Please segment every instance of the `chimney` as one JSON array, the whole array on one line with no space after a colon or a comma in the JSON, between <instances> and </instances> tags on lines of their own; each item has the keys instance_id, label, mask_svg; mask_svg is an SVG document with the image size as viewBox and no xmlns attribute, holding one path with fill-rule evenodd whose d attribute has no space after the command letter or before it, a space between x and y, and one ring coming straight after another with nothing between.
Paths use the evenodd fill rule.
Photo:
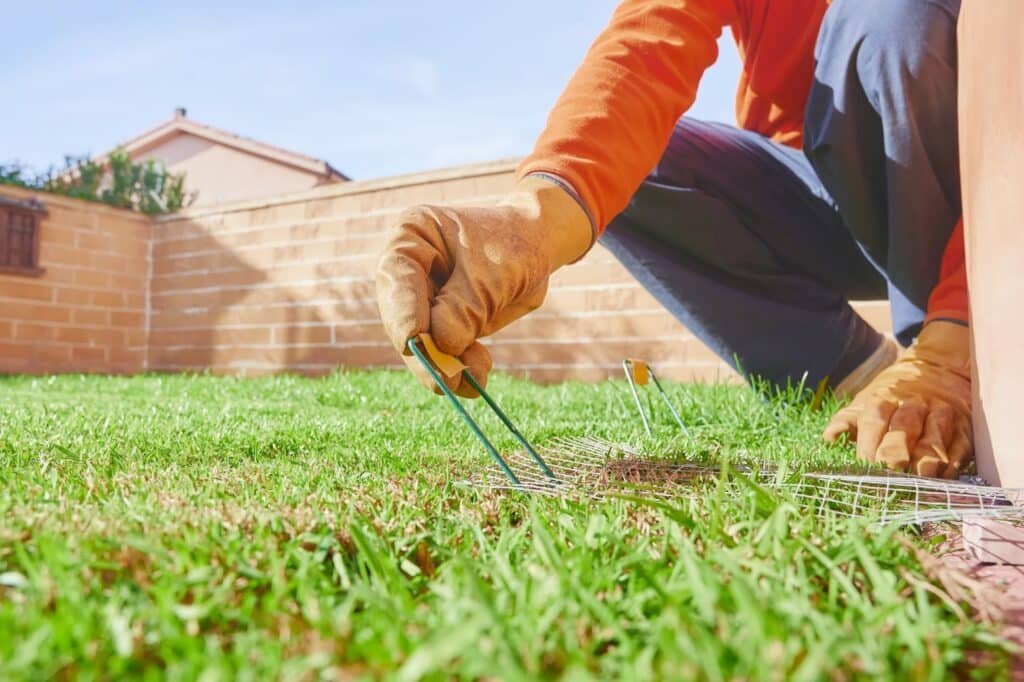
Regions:
<instances>
[{"instance_id":1,"label":"chimney","mask_svg":"<svg viewBox=\"0 0 1024 682\"><path fill-rule=\"evenodd\" d=\"M185 107L178 107L174 109L174 118L178 119L181 118L185 118L187 114L187 111Z\"/></svg>"}]
</instances>

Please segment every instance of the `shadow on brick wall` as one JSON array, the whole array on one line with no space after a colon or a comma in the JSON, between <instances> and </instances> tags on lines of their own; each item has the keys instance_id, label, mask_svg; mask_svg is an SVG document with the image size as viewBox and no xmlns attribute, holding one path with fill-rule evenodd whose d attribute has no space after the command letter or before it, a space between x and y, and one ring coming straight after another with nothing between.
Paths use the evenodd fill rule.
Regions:
<instances>
[{"instance_id":1,"label":"shadow on brick wall","mask_svg":"<svg viewBox=\"0 0 1024 682\"><path fill-rule=\"evenodd\" d=\"M323 281L317 288L315 298L319 303L315 306L304 306L302 299L295 299L295 304L288 307L291 317L276 331L275 342L284 344L283 369L309 374L324 374L340 367L358 367L394 364L398 361L383 331L376 303L374 283L367 273L366 278L346 279L326 264L315 267L316 278Z\"/></svg>"},{"instance_id":2,"label":"shadow on brick wall","mask_svg":"<svg viewBox=\"0 0 1024 682\"><path fill-rule=\"evenodd\" d=\"M270 280L263 269L251 265L199 225L203 237L201 253L192 256L188 250L157 243L154 247L154 275L151 292L150 369L157 371L213 371L217 373L236 373L261 364L260 353L271 344L271 328L263 318L275 314L266 283Z\"/></svg>"}]
</instances>

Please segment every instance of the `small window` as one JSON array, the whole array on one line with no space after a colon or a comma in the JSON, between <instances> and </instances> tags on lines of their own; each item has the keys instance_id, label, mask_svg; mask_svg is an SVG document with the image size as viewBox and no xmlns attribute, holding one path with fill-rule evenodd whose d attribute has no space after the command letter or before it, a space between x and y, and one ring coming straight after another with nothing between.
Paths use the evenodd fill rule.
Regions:
<instances>
[{"instance_id":1,"label":"small window","mask_svg":"<svg viewBox=\"0 0 1024 682\"><path fill-rule=\"evenodd\" d=\"M0 273L17 274L38 276L44 271L38 267L39 235L39 218L46 213L40 202L34 200L24 201L17 201L0 197Z\"/></svg>"}]
</instances>

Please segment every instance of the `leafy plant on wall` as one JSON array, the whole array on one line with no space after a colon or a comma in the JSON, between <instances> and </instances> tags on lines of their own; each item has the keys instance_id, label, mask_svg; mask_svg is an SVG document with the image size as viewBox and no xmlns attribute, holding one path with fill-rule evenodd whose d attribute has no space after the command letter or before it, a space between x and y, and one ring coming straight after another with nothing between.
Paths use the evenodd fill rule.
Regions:
<instances>
[{"instance_id":1,"label":"leafy plant on wall","mask_svg":"<svg viewBox=\"0 0 1024 682\"><path fill-rule=\"evenodd\" d=\"M82 157L65 156L65 167L59 170L51 168L42 173L32 173L20 164L0 164L0 183L60 194L76 198L100 202L149 214L173 213L190 204L195 199L195 194L187 194L184 189L184 174L170 174L162 162L150 160L135 164L124 150L119 149L111 153L104 162Z\"/></svg>"}]
</instances>

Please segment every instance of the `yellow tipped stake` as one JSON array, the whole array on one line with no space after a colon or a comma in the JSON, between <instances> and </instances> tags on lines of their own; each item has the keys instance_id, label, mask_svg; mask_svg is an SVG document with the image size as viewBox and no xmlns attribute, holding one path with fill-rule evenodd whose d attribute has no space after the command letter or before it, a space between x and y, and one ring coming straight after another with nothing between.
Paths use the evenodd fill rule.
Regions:
<instances>
[{"instance_id":1,"label":"yellow tipped stake","mask_svg":"<svg viewBox=\"0 0 1024 682\"><path fill-rule=\"evenodd\" d=\"M628 382L637 408L648 436L653 436L648 415L641 402L637 386L647 385L652 381L675 420L684 434L690 436L689 432L681 417L664 390L653 369L643 360L628 358L623 361L623 369Z\"/></svg>"}]
</instances>

